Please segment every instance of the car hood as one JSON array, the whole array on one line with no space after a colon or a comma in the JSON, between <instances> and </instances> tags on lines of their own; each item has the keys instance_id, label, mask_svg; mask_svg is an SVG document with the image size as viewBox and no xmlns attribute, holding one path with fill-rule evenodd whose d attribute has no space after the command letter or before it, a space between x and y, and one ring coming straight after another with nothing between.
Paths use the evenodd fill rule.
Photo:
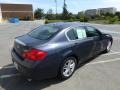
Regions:
<instances>
[{"instance_id":1,"label":"car hood","mask_svg":"<svg viewBox=\"0 0 120 90\"><path fill-rule=\"evenodd\" d=\"M112 35L107 33L102 32L102 34L108 37L111 37L112 39Z\"/></svg>"}]
</instances>

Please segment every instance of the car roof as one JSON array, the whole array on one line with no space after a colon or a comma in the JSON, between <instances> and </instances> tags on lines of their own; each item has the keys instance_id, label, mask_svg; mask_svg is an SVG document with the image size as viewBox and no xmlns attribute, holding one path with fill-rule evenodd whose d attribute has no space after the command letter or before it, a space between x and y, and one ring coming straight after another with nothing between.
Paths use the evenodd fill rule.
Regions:
<instances>
[{"instance_id":1,"label":"car roof","mask_svg":"<svg viewBox=\"0 0 120 90\"><path fill-rule=\"evenodd\" d=\"M60 28L60 30L62 30L66 28L70 27L83 26L87 26L85 24L78 22L58 22L54 23L50 23L46 25L53 25Z\"/></svg>"}]
</instances>

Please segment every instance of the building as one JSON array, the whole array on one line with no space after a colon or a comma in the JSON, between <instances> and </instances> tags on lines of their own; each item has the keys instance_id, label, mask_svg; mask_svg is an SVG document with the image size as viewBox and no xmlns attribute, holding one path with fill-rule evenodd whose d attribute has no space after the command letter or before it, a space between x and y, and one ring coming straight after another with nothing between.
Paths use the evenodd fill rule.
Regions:
<instances>
[{"instance_id":1,"label":"building","mask_svg":"<svg viewBox=\"0 0 120 90\"><path fill-rule=\"evenodd\" d=\"M18 18L24 20L22 19L26 20L25 19L33 20L34 18L33 12L33 8L31 4L10 4L0 3L0 21L8 20L9 18L18 17Z\"/></svg>"},{"instance_id":2,"label":"building","mask_svg":"<svg viewBox=\"0 0 120 90\"><path fill-rule=\"evenodd\" d=\"M104 8L92 9L86 10L85 13L86 16L94 16L108 13L113 14L115 14L117 11L117 9L113 7L108 7L110 8Z\"/></svg>"},{"instance_id":3,"label":"building","mask_svg":"<svg viewBox=\"0 0 120 90\"><path fill-rule=\"evenodd\" d=\"M100 8L98 9L100 14L107 14L105 13L115 14L117 11L117 9L113 7L109 7L111 8Z\"/></svg>"},{"instance_id":4,"label":"building","mask_svg":"<svg viewBox=\"0 0 120 90\"><path fill-rule=\"evenodd\" d=\"M98 14L98 10L96 9L88 9L90 10L86 10L85 13L86 16L94 16Z\"/></svg>"}]
</instances>

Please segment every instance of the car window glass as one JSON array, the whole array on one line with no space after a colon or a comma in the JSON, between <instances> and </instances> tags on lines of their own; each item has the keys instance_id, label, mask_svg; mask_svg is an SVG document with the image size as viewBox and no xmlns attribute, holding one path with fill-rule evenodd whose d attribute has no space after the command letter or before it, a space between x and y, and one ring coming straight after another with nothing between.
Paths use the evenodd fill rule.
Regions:
<instances>
[{"instance_id":1,"label":"car window glass","mask_svg":"<svg viewBox=\"0 0 120 90\"><path fill-rule=\"evenodd\" d=\"M74 31L74 29L72 29L68 31L67 34L68 38L71 40L75 40L76 38Z\"/></svg>"},{"instance_id":2,"label":"car window glass","mask_svg":"<svg viewBox=\"0 0 120 90\"><path fill-rule=\"evenodd\" d=\"M95 28L91 27L85 27L88 29L86 31L87 37L92 37L99 36L99 34Z\"/></svg>"},{"instance_id":3,"label":"car window glass","mask_svg":"<svg viewBox=\"0 0 120 90\"><path fill-rule=\"evenodd\" d=\"M81 39L86 37L86 32L84 28L80 27L76 28L75 29L77 33L78 39Z\"/></svg>"},{"instance_id":4,"label":"car window glass","mask_svg":"<svg viewBox=\"0 0 120 90\"><path fill-rule=\"evenodd\" d=\"M35 29L29 33L27 34L30 35L32 37L42 40L46 40L50 38L54 35L59 31L59 28L54 26L46 25L42 25L44 26L41 26Z\"/></svg>"},{"instance_id":5,"label":"car window glass","mask_svg":"<svg viewBox=\"0 0 120 90\"><path fill-rule=\"evenodd\" d=\"M85 29L81 27L78 27L74 28L68 31L67 34L68 38L71 40L82 39L86 37L87 36L86 33Z\"/></svg>"}]
</instances>

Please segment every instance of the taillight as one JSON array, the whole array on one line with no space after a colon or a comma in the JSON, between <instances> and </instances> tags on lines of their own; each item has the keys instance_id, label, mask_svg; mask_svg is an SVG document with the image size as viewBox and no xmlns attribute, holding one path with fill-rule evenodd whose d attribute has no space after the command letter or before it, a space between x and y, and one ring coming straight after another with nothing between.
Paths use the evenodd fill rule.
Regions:
<instances>
[{"instance_id":1,"label":"taillight","mask_svg":"<svg viewBox=\"0 0 120 90\"><path fill-rule=\"evenodd\" d=\"M46 57L47 53L48 52L40 51L42 50L33 49L32 50L26 51L23 53L23 57L28 60L37 61L38 60L42 60Z\"/></svg>"}]
</instances>

